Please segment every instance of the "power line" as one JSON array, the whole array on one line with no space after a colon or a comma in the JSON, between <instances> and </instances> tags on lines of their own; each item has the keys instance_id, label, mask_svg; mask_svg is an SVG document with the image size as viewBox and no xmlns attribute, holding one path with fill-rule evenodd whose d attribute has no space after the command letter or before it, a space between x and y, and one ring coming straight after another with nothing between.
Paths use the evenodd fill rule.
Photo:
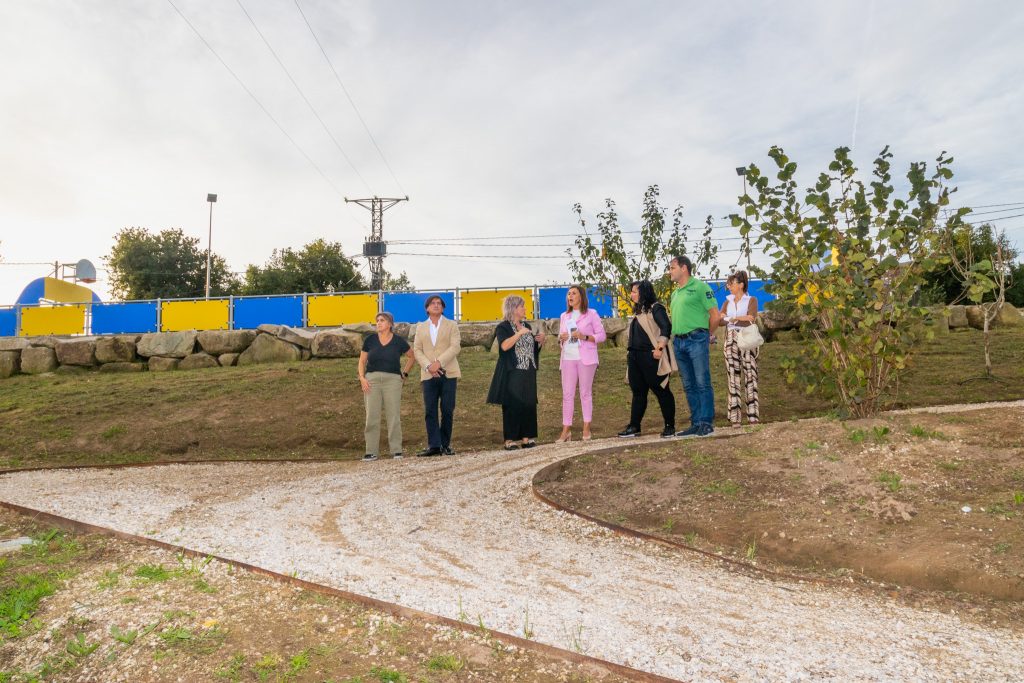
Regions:
<instances>
[{"instance_id":1,"label":"power line","mask_svg":"<svg viewBox=\"0 0 1024 683\"><path fill-rule=\"evenodd\" d=\"M574 247L576 243L494 243L482 244L447 242L442 243L399 241L388 241L388 245L405 244L435 244L436 246L453 247L492 248L523 247L550 247L555 248ZM727 237L725 238L710 238L710 242L745 241L745 237ZM682 241L686 244L701 244L706 240L696 239ZM641 246L643 242L624 242L623 246ZM755 233L751 237L757 237L761 233Z\"/></svg>"},{"instance_id":2,"label":"power line","mask_svg":"<svg viewBox=\"0 0 1024 683\"><path fill-rule=\"evenodd\" d=\"M293 0L305 23L341 89L367 134L392 178L403 196L408 194L404 189L395 174L361 114L353 99L345 86L322 44L301 7L298 0Z\"/></svg>"},{"instance_id":3,"label":"power line","mask_svg":"<svg viewBox=\"0 0 1024 683\"><path fill-rule=\"evenodd\" d=\"M181 11L172 0L167 0L168 3L190 28L200 40L263 112L289 141L340 197L344 195L304 150L298 144L241 79Z\"/></svg>"},{"instance_id":4,"label":"power line","mask_svg":"<svg viewBox=\"0 0 1024 683\"><path fill-rule=\"evenodd\" d=\"M291 74L247 10L240 0L236 0L236 2L249 21L253 28L305 103L347 163L369 192L373 194L374 192L323 120L315 108Z\"/></svg>"},{"instance_id":5,"label":"power line","mask_svg":"<svg viewBox=\"0 0 1024 683\"><path fill-rule=\"evenodd\" d=\"M415 253L392 252L388 255L397 256L410 256L440 258L467 259L521 259L525 260L548 259L565 259L566 255L473 255L459 254ZM719 249L717 253L727 253L742 252L742 249Z\"/></svg>"},{"instance_id":6,"label":"power line","mask_svg":"<svg viewBox=\"0 0 1024 683\"><path fill-rule=\"evenodd\" d=\"M516 239L527 239L583 236L577 232L572 233L557 233L526 235L505 235L485 237L455 237L408 240L399 240L389 241L389 244L412 244L421 243L438 244L456 241L460 242ZM623 230L619 234L641 234L643 230ZM739 229L732 226L721 225L723 226L712 226L713 229ZM600 237L598 234L584 236ZM712 238L716 239L732 239L730 238Z\"/></svg>"}]
</instances>

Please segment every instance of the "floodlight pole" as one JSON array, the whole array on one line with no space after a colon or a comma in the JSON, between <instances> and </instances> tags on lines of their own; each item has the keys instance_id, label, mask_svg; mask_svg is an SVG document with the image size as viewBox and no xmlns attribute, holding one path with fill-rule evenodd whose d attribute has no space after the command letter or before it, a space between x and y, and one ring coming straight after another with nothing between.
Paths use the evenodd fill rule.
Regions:
<instances>
[{"instance_id":1,"label":"floodlight pole","mask_svg":"<svg viewBox=\"0 0 1024 683\"><path fill-rule=\"evenodd\" d=\"M212 233L212 217L213 205L217 200L217 194L208 194L207 199L209 206L208 250L207 248L206 270L205 297L208 300L210 296L211 265Z\"/></svg>"}]
</instances>

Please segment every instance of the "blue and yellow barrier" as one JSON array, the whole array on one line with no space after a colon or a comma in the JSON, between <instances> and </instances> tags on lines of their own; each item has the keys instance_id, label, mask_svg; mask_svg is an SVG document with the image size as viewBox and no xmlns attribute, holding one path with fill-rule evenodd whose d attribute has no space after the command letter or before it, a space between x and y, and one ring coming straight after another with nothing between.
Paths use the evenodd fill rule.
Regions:
<instances>
[{"instance_id":1,"label":"blue and yellow barrier","mask_svg":"<svg viewBox=\"0 0 1024 683\"><path fill-rule=\"evenodd\" d=\"M526 301L526 314L528 319L533 319L535 315L533 289L500 289L502 290L468 291L461 293L461 321L477 322L501 320L503 316L502 304L505 297L511 295L518 295Z\"/></svg>"},{"instance_id":2,"label":"blue and yellow barrier","mask_svg":"<svg viewBox=\"0 0 1024 683\"><path fill-rule=\"evenodd\" d=\"M165 332L174 331L197 330L225 330L230 329L230 317L229 302L226 298L222 300L201 300L173 301L161 302L161 331Z\"/></svg>"},{"instance_id":3,"label":"blue and yellow barrier","mask_svg":"<svg viewBox=\"0 0 1024 683\"><path fill-rule=\"evenodd\" d=\"M75 304L73 305L29 307L22 308L19 335L24 336L73 335L85 333L85 323L87 304Z\"/></svg>"},{"instance_id":4,"label":"blue and yellow barrier","mask_svg":"<svg viewBox=\"0 0 1024 683\"><path fill-rule=\"evenodd\" d=\"M307 326L314 327L327 327L364 322L373 322L379 309L379 299L377 294L345 294L343 295L310 295L307 300Z\"/></svg>"}]
</instances>

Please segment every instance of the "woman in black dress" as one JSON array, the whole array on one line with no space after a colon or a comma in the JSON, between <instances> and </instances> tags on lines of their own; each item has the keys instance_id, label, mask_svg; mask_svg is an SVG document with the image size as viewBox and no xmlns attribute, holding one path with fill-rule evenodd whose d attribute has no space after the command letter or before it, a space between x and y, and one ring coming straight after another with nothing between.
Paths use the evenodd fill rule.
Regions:
<instances>
[{"instance_id":1,"label":"woman in black dress","mask_svg":"<svg viewBox=\"0 0 1024 683\"><path fill-rule=\"evenodd\" d=\"M488 403L502 406L503 427L505 450L535 447L538 432L537 423L537 389L536 376L540 350L547 337L544 333L535 334L525 321L526 315L525 302L522 297L511 295L504 299L503 306L504 320L496 327L496 336L499 346L499 356L487 399Z\"/></svg>"},{"instance_id":2,"label":"woman in black dress","mask_svg":"<svg viewBox=\"0 0 1024 683\"><path fill-rule=\"evenodd\" d=\"M618 436L623 438L640 436L641 432L641 423L647 408L649 391L655 393L665 425L661 437L667 438L675 435L675 399L668 385L670 376L676 369L671 342L671 324L665 306L658 301L651 282L647 280L632 282L630 298L633 303L634 315L630 322L627 349L627 378L632 394L632 401L630 422Z\"/></svg>"}]
</instances>

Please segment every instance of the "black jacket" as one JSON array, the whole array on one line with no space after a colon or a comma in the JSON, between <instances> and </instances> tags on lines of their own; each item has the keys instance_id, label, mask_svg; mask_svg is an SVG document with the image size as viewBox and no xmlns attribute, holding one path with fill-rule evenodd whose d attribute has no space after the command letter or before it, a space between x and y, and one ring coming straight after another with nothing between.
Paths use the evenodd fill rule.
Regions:
<instances>
[{"instance_id":1,"label":"black jacket","mask_svg":"<svg viewBox=\"0 0 1024 683\"><path fill-rule=\"evenodd\" d=\"M502 405L504 401L508 375L516 367L516 360L515 347L505 350L501 349L502 342L514 336L515 332L512 325L509 321L503 321L496 327L496 339L498 343L498 357L487 398L487 403L491 404ZM535 352L535 362L539 365L540 346L534 340ZM533 329L524 321L522 325L529 329Z\"/></svg>"}]
</instances>

